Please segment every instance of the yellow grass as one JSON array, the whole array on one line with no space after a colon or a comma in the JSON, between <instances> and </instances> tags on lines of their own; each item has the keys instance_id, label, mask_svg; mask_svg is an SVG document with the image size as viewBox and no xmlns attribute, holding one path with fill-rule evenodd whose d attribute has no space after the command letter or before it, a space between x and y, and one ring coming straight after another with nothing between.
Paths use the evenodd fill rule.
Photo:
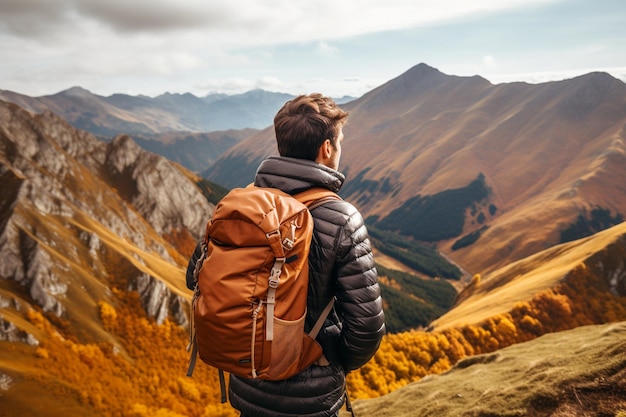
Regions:
<instances>
[{"instance_id":1,"label":"yellow grass","mask_svg":"<svg viewBox=\"0 0 626 417\"><path fill-rule=\"evenodd\" d=\"M618 238L626 233L626 222L585 239L559 245L507 266L496 271L483 278L478 286L470 296L434 322L434 327L438 330L478 323L496 315L505 313L510 311L516 303L529 300L535 295L553 286L563 278L571 270L595 253L603 249Z\"/></svg>"}]
</instances>

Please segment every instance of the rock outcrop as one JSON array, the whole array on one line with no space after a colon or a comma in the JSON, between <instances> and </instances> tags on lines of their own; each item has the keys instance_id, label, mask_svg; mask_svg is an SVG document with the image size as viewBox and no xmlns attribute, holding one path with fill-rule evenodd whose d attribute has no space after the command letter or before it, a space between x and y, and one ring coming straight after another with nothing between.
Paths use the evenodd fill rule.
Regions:
<instances>
[{"instance_id":1,"label":"rock outcrop","mask_svg":"<svg viewBox=\"0 0 626 417\"><path fill-rule=\"evenodd\" d=\"M2 183L0 198L0 278L9 282L9 287L27 294L27 301L58 317L81 319L77 299L87 300L93 303L107 299L114 282L127 282L125 290L137 291L147 315L162 323L168 316L180 324L186 324L185 301L172 287L182 287L185 255L164 237L170 234L183 234L197 241L214 208L196 184L194 175L178 165L142 149L126 135L119 136L107 144L88 133L77 130L49 111L35 116L13 104L0 102L0 179ZM22 340L30 343L27 336L0 314L0 337L4 340ZM9 305L3 302L2 308L15 309ZM155 263L166 266L157 269Z\"/></svg>"}]
</instances>

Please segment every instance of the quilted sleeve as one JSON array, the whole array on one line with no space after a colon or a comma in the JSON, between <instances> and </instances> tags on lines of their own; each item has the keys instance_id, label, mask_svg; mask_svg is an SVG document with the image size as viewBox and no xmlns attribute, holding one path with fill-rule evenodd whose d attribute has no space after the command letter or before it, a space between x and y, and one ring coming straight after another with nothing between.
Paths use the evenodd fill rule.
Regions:
<instances>
[{"instance_id":1,"label":"quilted sleeve","mask_svg":"<svg viewBox=\"0 0 626 417\"><path fill-rule=\"evenodd\" d=\"M383 306L377 274L368 233L362 217L353 207L340 234L340 245L339 262L337 268L337 289L336 293L338 308L343 320L339 349L339 355L344 368L348 372L364 365L375 353L378 349L385 331Z\"/></svg>"}]
</instances>

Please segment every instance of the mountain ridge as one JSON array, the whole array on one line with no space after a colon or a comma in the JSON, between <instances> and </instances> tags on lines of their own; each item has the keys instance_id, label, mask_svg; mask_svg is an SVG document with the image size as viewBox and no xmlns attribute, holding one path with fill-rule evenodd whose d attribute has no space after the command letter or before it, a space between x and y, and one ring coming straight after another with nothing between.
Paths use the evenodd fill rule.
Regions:
<instances>
[{"instance_id":1,"label":"mountain ridge","mask_svg":"<svg viewBox=\"0 0 626 417\"><path fill-rule=\"evenodd\" d=\"M168 132L196 132L203 133L233 129L263 128L271 124L275 113L291 95L257 90L235 95L212 95L202 98L189 93L164 93L153 98L145 96L132 96L125 94L116 94L106 97L95 94L81 87L75 86L55 94L39 97L31 97L10 91L0 90L0 100L12 102L34 113L40 113L46 110L53 111L75 127L92 133L98 136L111 138L119 134L142 135L162 134Z\"/></svg>"},{"instance_id":2,"label":"mountain ridge","mask_svg":"<svg viewBox=\"0 0 626 417\"><path fill-rule=\"evenodd\" d=\"M464 228L456 238L433 241L448 257L472 273L485 273L558 243L560 231L596 206L624 216L626 204L626 188L619 178L626 177L626 84L605 73L593 73L567 80L537 84L515 83L493 85L480 77L459 77L446 75L425 64L421 64L344 106L351 114L344 130L345 138L340 168L348 178L343 197L356 202L366 217L381 220L412 198L427 198L452 190L467 187L481 174L491 194L475 206L459 206ZM277 153L272 130L267 128L229 149L202 175L229 187L240 186L253 177L255 168L264 157ZM482 230L473 244L457 250L451 248L461 236ZM519 244L511 247L508 241L515 241Z\"/></svg>"},{"instance_id":3,"label":"mountain ridge","mask_svg":"<svg viewBox=\"0 0 626 417\"><path fill-rule=\"evenodd\" d=\"M548 290L570 279L578 267L587 270L598 270L597 275L605 279L601 284L607 292L620 297L626 297L626 265L623 257L626 252L626 221L617 225L586 238L557 245L501 268L485 276L477 278L460 293L453 308L430 324L432 329L442 330L485 321L491 317L510 312L517 304L532 298L543 291Z\"/></svg>"}]
</instances>

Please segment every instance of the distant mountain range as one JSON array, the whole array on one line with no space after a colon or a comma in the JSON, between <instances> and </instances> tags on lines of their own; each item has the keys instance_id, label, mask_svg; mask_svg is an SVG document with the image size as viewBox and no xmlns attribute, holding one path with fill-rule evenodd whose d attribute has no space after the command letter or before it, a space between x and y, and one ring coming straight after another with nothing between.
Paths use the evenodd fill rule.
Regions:
<instances>
[{"instance_id":1,"label":"distant mountain range","mask_svg":"<svg viewBox=\"0 0 626 417\"><path fill-rule=\"evenodd\" d=\"M145 149L159 154L196 172L203 171L228 149L261 129L270 126L276 113L285 102L295 96L287 94L256 90L234 95L220 94L210 94L204 97L197 97L191 94L175 94L167 93L154 97L117 94L105 97L94 94L80 87L74 87L53 95L38 97L32 97L0 89L0 100L12 102L31 112L38 113L48 110L60 116L76 128L87 131L105 140L110 140L120 134L128 134ZM343 103L353 100L353 97L346 96L336 101Z\"/></svg>"},{"instance_id":2,"label":"distant mountain range","mask_svg":"<svg viewBox=\"0 0 626 417\"><path fill-rule=\"evenodd\" d=\"M73 87L56 94L39 97L31 97L10 91L0 90L0 99L18 104L24 109L37 113L50 110L63 118L76 128L88 131L99 137L111 138L119 134L142 135L149 135L173 132L199 132L204 133L235 129L257 129L264 128L272 124L273 118L282 105L293 96L288 94L254 90L237 95L215 94L199 97L189 93L181 94L166 93L153 98L145 96L134 96L123 94L116 94L106 97L94 94L80 87ZM352 101L353 97L343 97L339 102Z\"/></svg>"},{"instance_id":3,"label":"distant mountain range","mask_svg":"<svg viewBox=\"0 0 626 417\"><path fill-rule=\"evenodd\" d=\"M256 129L233 129L206 133L182 132L173 132L150 135L144 135L138 134L132 135L134 141L145 149L165 157L170 160L179 163L183 166L195 172L201 172L211 165L224 153L229 149L259 131Z\"/></svg>"}]
</instances>

